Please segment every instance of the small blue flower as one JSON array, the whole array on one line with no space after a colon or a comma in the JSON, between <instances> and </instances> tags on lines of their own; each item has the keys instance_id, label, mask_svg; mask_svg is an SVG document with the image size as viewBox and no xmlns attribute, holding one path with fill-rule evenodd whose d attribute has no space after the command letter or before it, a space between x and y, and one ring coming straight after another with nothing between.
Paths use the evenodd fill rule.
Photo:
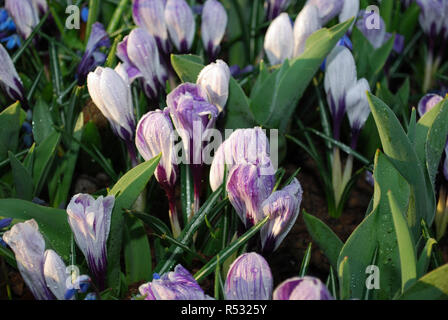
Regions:
<instances>
[{"instance_id":1,"label":"small blue flower","mask_svg":"<svg viewBox=\"0 0 448 320\"><path fill-rule=\"evenodd\" d=\"M82 21L86 23L88 19L89 11L88 7L83 7L81 10L81 17Z\"/></svg>"},{"instance_id":2,"label":"small blue flower","mask_svg":"<svg viewBox=\"0 0 448 320\"><path fill-rule=\"evenodd\" d=\"M69 300L73 298L76 292L76 289L68 289L65 294L64 298L66 299L64 300Z\"/></svg>"},{"instance_id":3,"label":"small blue flower","mask_svg":"<svg viewBox=\"0 0 448 320\"><path fill-rule=\"evenodd\" d=\"M97 297L95 293L88 293L85 298L84 300L97 300Z\"/></svg>"},{"instance_id":4,"label":"small blue flower","mask_svg":"<svg viewBox=\"0 0 448 320\"><path fill-rule=\"evenodd\" d=\"M4 218L6 219L1 219L0 222L0 229L2 229L8 227L11 223L13 219L11 218Z\"/></svg>"},{"instance_id":5,"label":"small blue flower","mask_svg":"<svg viewBox=\"0 0 448 320\"><path fill-rule=\"evenodd\" d=\"M160 279L160 275L158 273L154 273L153 275L153 279Z\"/></svg>"},{"instance_id":6,"label":"small blue flower","mask_svg":"<svg viewBox=\"0 0 448 320\"><path fill-rule=\"evenodd\" d=\"M20 47L21 43L20 37L16 34L12 34L14 35L8 36L0 40L2 42L6 42L6 48L9 50L11 50L15 48L16 47Z\"/></svg>"}]
</instances>

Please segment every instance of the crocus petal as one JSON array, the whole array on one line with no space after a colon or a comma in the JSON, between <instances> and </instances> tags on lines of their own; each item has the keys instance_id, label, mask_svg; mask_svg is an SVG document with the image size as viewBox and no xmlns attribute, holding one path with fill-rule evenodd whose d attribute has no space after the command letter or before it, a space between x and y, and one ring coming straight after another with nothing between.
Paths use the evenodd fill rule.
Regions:
<instances>
[{"instance_id":1,"label":"crocus petal","mask_svg":"<svg viewBox=\"0 0 448 320\"><path fill-rule=\"evenodd\" d=\"M26 39L30 36L34 27L39 23L38 13L30 0L5 0L5 7L9 14L13 19L18 30L21 35Z\"/></svg>"},{"instance_id":2,"label":"crocus petal","mask_svg":"<svg viewBox=\"0 0 448 320\"><path fill-rule=\"evenodd\" d=\"M289 279L280 284L275 290L273 296L273 300L333 300L333 298L326 287L319 279L307 276L305 277L298 277Z\"/></svg>"},{"instance_id":3,"label":"crocus petal","mask_svg":"<svg viewBox=\"0 0 448 320\"><path fill-rule=\"evenodd\" d=\"M420 6L421 10L419 21L422 28L427 35L433 38L440 36L446 39L448 35L448 28L446 20L448 16L448 2L441 0L417 0L417 4Z\"/></svg>"},{"instance_id":4,"label":"crocus petal","mask_svg":"<svg viewBox=\"0 0 448 320\"><path fill-rule=\"evenodd\" d=\"M197 80L197 84L201 86L206 92L208 96L210 102L216 106L220 112L222 112L227 102L229 94L230 70L228 66L225 62L221 60L217 60L216 63L212 63L207 66L203 68L199 75Z\"/></svg>"},{"instance_id":5,"label":"crocus petal","mask_svg":"<svg viewBox=\"0 0 448 320\"><path fill-rule=\"evenodd\" d=\"M348 91L346 97L346 102L347 114L349 119L350 125L353 131L359 131L364 125L370 113L370 109L369 104L367 97L367 92L370 92L370 87L368 81L363 78L358 80L357 84Z\"/></svg>"},{"instance_id":6,"label":"crocus petal","mask_svg":"<svg viewBox=\"0 0 448 320\"><path fill-rule=\"evenodd\" d=\"M356 25L357 27L368 40L372 45L375 49L379 49L387 40L386 26L384 20L379 15L375 16L377 14L374 12L368 13L363 10L360 13ZM379 29L370 27L368 23L370 20L374 20L379 21Z\"/></svg>"},{"instance_id":7,"label":"crocus petal","mask_svg":"<svg viewBox=\"0 0 448 320\"><path fill-rule=\"evenodd\" d=\"M268 198L272 191L275 184L275 174L264 174L262 168L263 167L272 166L268 157L264 155L262 159L263 164L241 163L236 165L229 173L228 180L226 186L230 202L231 202L240 218L248 229L263 219L263 214L261 210L261 206L263 201Z\"/></svg>"},{"instance_id":8,"label":"crocus petal","mask_svg":"<svg viewBox=\"0 0 448 320\"><path fill-rule=\"evenodd\" d=\"M173 188L177 179L177 166L175 163L175 153L173 137L174 130L169 116L159 109L144 115L137 126L136 137L136 145L139 152L146 161L147 161L162 153L162 157L158 165L155 175L159 183L165 188Z\"/></svg>"},{"instance_id":9,"label":"crocus petal","mask_svg":"<svg viewBox=\"0 0 448 320\"><path fill-rule=\"evenodd\" d=\"M287 59L291 59L293 55L294 43L294 39L293 30L289 16L285 13L282 13L271 23L266 33L264 44L264 49L268 57L269 61L271 65L275 65L283 63Z\"/></svg>"},{"instance_id":10,"label":"crocus petal","mask_svg":"<svg viewBox=\"0 0 448 320\"><path fill-rule=\"evenodd\" d=\"M220 2L216 0L207 0L204 5L202 13L201 35L204 46L208 53L209 57L215 57L219 51L219 47L225 33L227 25L228 19L226 10Z\"/></svg>"},{"instance_id":11,"label":"crocus petal","mask_svg":"<svg viewBox=\"0 0 448 320\"><path fill-rule=\"evenodd\" d=\"M421 118L424 114L429 111L434 107L440 102L444 99L440 96L436 94L427 94L420 100L418 106L418 111Z\"/></svg>"},{"instance_id":12,"label":"crocus petal","mask_svg":"<svg viewBox=\"0 0 448 320\"><path fill-rule=\"evenodd\" d=\"M223 143L218 149L213 160L210 170L210 184L213 191L219 188L223 182L225 167L230 172L235 164L248 162L255 164L261 162L260 158L263 154L269 156L270 149L268 139L264 131L259 126L252 129L239 129L234 131Z\"/></svg>"},{"instance_id":13,"label":"crocus petal","mask_svg":"<svg viewBox=\"0 0 448 320\"><path fill-rule=\"evenodd\" d=\"M3 239L12 249L16 258L18 268L25 282L32 293L37 300L48 300L55 299L47 286L44 275L44 261L45 243L44 239L38 230L38 226L35 220L28 220L28 221L14 225L9 231L4 234Z\"/></svg>"},{"instance_id":14,"label":"crocus petal","mask_svg":"<svg viewBox=\"0 0 448 320\"><path fill-rule=\"evenodd\" d=\"M287 9L291 1L289 0L266 0L265 3L265 8L267 20L270 21L274 19L284 11Z\"/></svg>"},{"instance_id":15,"label":"crocus petal","mask_svg":"<svg viewBox=\"0 0 448 320\"><path fill-rule=\"evenodd\" d=\"M342 10L339 16L339 22L341 23L346 21L354 17L356 17L360 9L360 1L358 0L344 0L344 2Z\"/></svg>"},{"instance_id":16,"label":"crocus petal","mask_svg":"<svg viewBox=\"0 0 448 320\"><path fill-rule=\"evenodd\" d=\"M272 296L273 284L273 279L271 271L267 262L262 256L254 252L241 255L231 265L228 272L225 285L226 299L229 300L270 300Z\"/></svg>"},{"instance_id":17,"label":"crocus petal","mask_svg":"<svg viewBox=\"0 0 448 320\"><path fill-rule=\"evenodd\" d=\"M174 45L179 52L185 52L189 51L192 45L195 33L195 21L192 10L188 4L185 0L168 0L166 4L165 11L165 18L170 37Z\"/></svg>"},{"instance_id":18,"label":"crocus petal","mask_svg":"<svg viewBox=\"0 0 448 320\"><path fill-rule=\"evenodd\" d=\"M164 12L165 8L165 0L133 0L133 18L136 25L147 30L156 40L157 44L159 48L164 54L168 54L171 50L170 45L168 38L168 32L165 20L165 16Z\"/></svg>"},{"instance_id":19,"label":"crocus petal","mask_svg":"<svg viewBox=\"0 0 448 320\"><path fill-rule=\"evenodd\" d=\"M78 246L83 253L90 269L95 276L96 280L100 282L104 280L106 270L107 258L107 254L106 245L110 229L111 215L115 200L114 196L109 196L105 198L101 196L96 200L88 194L78 194L72 198L67 208L68 222L74 234L75 240Z\"/></svg>"},{"instance_id":20,"label":"crocus petal","mask_svg":"<svg viewBox=\"0 0 448 320\"><path fill-rule=\"evenodd\" d=\"M277 191L270 195L269 198L264 201L261 207L265 216L270 216L270 219L267 224L263 226L260 233L261 237L263 250L267 252L271 252L277 249L281 243L293 226L299 214L303 191L301 186L297 179L294 179L292 183L281 191Z\"/></svg>"},{"instance_id":21,"label":"crocus petal","mask_svg":"<svg viewBox=\"0 0 448 320\"><path fill-rule=\"evenodd\" d=\"M65 300L65 295L67 290L67 286L66 281L69 276L66 272L66 266L61 258L55 251L51 250L46 250L44 256L44 274L46 283L48 287L54 295L58 300Z\"/></svg>"},{"instance_id":22,"label":"crocus petal","mask_svg":"<svg viewBox=\"0 0 448 320\"><path fill-rule=\"evenodd\" d=\"M318 30L322 28L322 22L319 16L319 12L317 8L313 5L307 4L298 15L295 21L293 33L294 33L294 57L298 57L305 51L306 45L306 41L311 34Z\"/></svg>"},{"instance_id":23,"label":"crocus petal","mask_svg":"<svg viewBox=\"0 0 448 320\"><path fill-rule=\"evenodd\" d=\"M339 14L341 13L344 4L344 0L308 0L307 5L313 5L318 8L319 14L320 17L322 21L322 25L325 25L331 20Z\"/></svg>"},{"instance_id":24,"label":"crocus petal","mask_svg":"<svg viewBox=\"0 0 448 320\"><path fill-rule=\"evenodd\" d=\"M4 47L0 43L0 61L3 63L0 63L0 84L11 98L15 100L19 100L23 101L25 99L24 94L24 90L22 82L18 75L13 63L8 53Z\"/></svg>"}]
</instances>

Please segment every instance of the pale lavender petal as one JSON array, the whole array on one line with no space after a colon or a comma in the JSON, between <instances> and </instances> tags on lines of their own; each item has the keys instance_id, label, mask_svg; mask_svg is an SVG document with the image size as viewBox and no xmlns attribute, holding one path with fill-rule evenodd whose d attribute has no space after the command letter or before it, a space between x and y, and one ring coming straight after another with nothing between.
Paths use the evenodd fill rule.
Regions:
<instances>
[{"instance_id":1,"label":"pale lavender petal","mask_svg":"<svg viewBox=\"0 0 448 320\"><path fill-rule=\"evenodd\" d=\"M318 279L313 277L306 276L301 278L299 277L289 279L280 284L275 290L273 296L273 300L332 300L334 299L331 295L328 290L322 282Z\"/></svg>"},{"instance_id":2,"label":"pale lavender petal","mask_svg":"<svg viewBox=\"0 0 448 320\"><path fill-rule=\"evenodd\" d=\"M8 53L4 47L0 43L0 61L3 63L0 63L0 84L4 89L11 99L24 101L25 97L24 94L24 90L22 82Z\"/></svg>"},{"instance_id":3,"label":"pale lavender petal","mask_svg":"<svg viewBox=\"0 0 448 320\"><path fill-rule=\"evenodd\" d=\"M32 33L33 29L39 22L38 12L37 11L30 0L5 0L5 7L9 14L13 19L17 29L23 38L27 39L30 35Z\"/></svg>"},{"instance_id":4,"label":"pale lavender petal","mask_svg":"<svg viewBox=\"0 0 448 320\"><path fill-rule=\"evenodd\" d=\"M220 2L216 0L207 0L204 5L202 12L202 16L201 35L204 47L207 51L209 57L215 57L218 53L220 44L224 36L226 30L228 19L226 10Z\"/></svg>"},{"instance_id":5,"label":"pale lavender petal","mask_svg":"<svg viewBox=\"0 0 448 320\"><path fill-rule=\"evenodd\" d=\"M195 21L192 10L188 4L185 0L168 0L165 9L165 18L170 37L174 45L178 51L184 53L190 50L192 45L195 33Z\"/></svg>"},{"instance_id":6,"label":"pale lavender petal","mask_svg":"<svg viewBox=\"0 0 448 320\"><path fill-rule=\"evenodd\" d=\"M319 11L319 15L322 21L322 25L326 25L328 22L341 13L344 4L344 0L308 0L307 5L313 5L317 7Z\"/></svg>"},{"instance_id":7,"label":"pale lavender petal","mask_svg":"<svg viewBox=\"0 0 448 320\"><path fill-rule=\"evenodd\" d=\"M55 251L51 250L46 250L44 257L44 274L46 283L48 287L54 295L58 300L65 300L65 296L67 289L67 279L70 275L66 271L66 266L61 258Z\"/></svg>"},{"instance_id":8,"label":"pale lavender petal","mask_svg":"<svg viewBox=\"0 0 448 320\"><path fill-rule=\"evenodd\" d=\"M427 94L420 100L418 106L418 110L420 117L422 117L439 103L444 99L440 96L436 94Z\"/></svg>"}]
</instances>

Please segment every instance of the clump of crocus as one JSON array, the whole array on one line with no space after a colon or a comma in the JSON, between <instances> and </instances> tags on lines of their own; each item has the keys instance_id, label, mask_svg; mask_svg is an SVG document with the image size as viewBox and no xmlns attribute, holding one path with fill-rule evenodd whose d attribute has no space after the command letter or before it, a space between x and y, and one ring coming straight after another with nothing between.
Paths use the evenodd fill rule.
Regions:
<instances>
[{"instance_id":1,"label":"clump of crocus","mask_svg":"<svg viewBox=\"0 0 448 320\"><path fill-rule=\"evenodd\" d=\"M280 284L275 290L273 294L273 300L332 300L334 299L329 292L325 285L318 279L313 277L306 276L304 277L297 277L289 279Z\"/></svg>"},{"instance_id":2,"label":"clump of crocus","mask_svg":"<svg viewBox=\"0 0 448 320\"><path fill-rule=\"evenodd\" d=\"M128 148L128 151L134 166L137 165L136 151L133 143L135 128L135 118L131 92L129 81L125 68L120 64L115 69L98 67L94 72L90 72L87 78L87 85L89 93L94 103L110 123L111 128L115 134L125 141Z\"/></svg>"},{"instance_id":3,"label":"clump of crocus","mask_svg":"<svg viewBox=\"0 0 448 320\"><path fill-rule=\"evenodd\" d=\"M92 25L92 29L89 38L86 48L86 50L77 69L78 85L82 85L85 83L88 73L94 70L98 66L102 65L106 61L107 55L99 50L102 47L110 47L110 40L108 35L102 24L97 22Z\"/></svg>"},{"instance_id":4,"label":"clump of crocus","mask_svg":"<svg viewBox=\"0 0 448 320\"><path fill-rule=\"evenodd\" d=\"M175 191L175 186L178 175L178 168L175 159L174 138L174 130L169 115L161 110L150 112L143 116L137 126L136 137L136 145L139 152L146 161L150 160L161 153L162 157L155 172L155 177L165 192L169 201L170 212L169 212L171 224L174 236L177 237L180 233L180 229L176 206Z\"/></svg>"},{"instance_id":5,"label":"clump of crocus","mask_svg":"<svg viewBox=\"0 0 448 320\"><path fill-rule=\"evenodd\" d=\"M4 234L3 239L14 252L18 268L25 282L32 293L37 300L51 300L56 299L61 300L65 300L66 284L66 267L60 256L52 250L45 250L45 240L40 232L36 221L32 219L25 222L16 224L8 231Z\"/></svg>"},{"instance_id":6,"label":"clump of crocus","mask_svg":"<svg viewBox=\"0 0 448 320\"><path fill-rule=\"evenodd\" d=\"M228 272L225 284L225 292L227 300L268 300L272 299L273 281L272 273L268 264L262 256L254 252L246 253L238 257L231 265Z\"/></svg>"},{"instance_id":7,"label":"clump of crocus","mask_svg":"<svg viewBox=\"0 0 448 320\"><path fill-rule=\"evenodd\" d=\"M436 230L436 237L438 241L443 237L446 232L448 224L448 194L447 190L448 174L448 140L447 142L444 153L445 159L442 165L442 172L445 182L441 184L439 191L438 198L438 202L436 210L435 222ZM424 117L425 114L430 111L445 99L437 94L426 94L420 101L418 105L418 110L420 117Z\"/></svg>"},{"instance_id":8,"label":"clump of crocus","mask_svg":"<svg viewBox=\"0 0 448 320\"><path fill-rule=\"evenodd\" d=\"M416 0L421 9L419 20L421 26L428 38L428 55L426 59L425 75L423 85L423 92L427 92L431 87L433 83L434 76L438 70L442 61L445 49L444 44L448 37L448 25L447 21L448 17L448 1L444 0ZM438 45L440 43L443 45Z\"/></svg>"},{"instance_id":9,"label":"clump of crocus","mask_svg":"<svg viewBox=\"0 0 448 320\"><path fill-rule=\"evenodd\" d=\"M330 54L328 58L324 83L328 103L333 119L333 138L340 141L340 131L342 122L347 112L352 132L352 138L351 147L356 148L358 138L361 130L370 114L370 110L366 94L370 89L368 82L364 79L357 80L357 74L355 62L350 50L343 46L337 46ZM353 164L353 157L349 155L343 174L342 171L339 147L335 147L333 153L332 176L335 203L335 207L338 208L343 192L351 177ZM331 215L337 216L340 214L335 212Z\"/></svg>"},{"instance_id":10,"label":"clump of crocus","mask_svg":"<svg viewBox=\"0 0 448 320\"><path fill-rule=\"evenodd\" d=\"M193 43L195 32L195 21L192 9L185 0L167 0L164 15L170 38L176 49L181 53L186 53L190 50Z\"/></svg>"},{"instance_id":11,"label":"clump of crocus","mask_svg":"<svg viewBox=\"0 0 448 320\"><path fill-rule=\"evenodd\" d=\"M165 19L165 6L166 0L133 0L133 18L136 25L144 29L152 35L155 39L161 54L168 55L171 50L171 45L169 41L167 25Z\"/></svg>"},{"instance_id":12,"label":"clump of crocus","mask_svg":"<svg viewBox=\"0 0 448 320\"><path fill-rule=\"evenodd\" d=\"M270 21L274 19L287 9L291 1L289 0L266 0L265 3L266 20Z\"/></svg>"},{"instance_id":13,"label":"clump of crocus","mask_svg":"<svg viewBox=\"0 0 448 320\"><path fill-rule=\"evenodd\" d=\"M155 273L154 278L151 282L141 285L139 288L140 295L146 300L213 300L212 298L205 294L191 274L181 265L177 265L173 271L163 275L160 277Z\"/></svg>"},{"instance_id":14,"label":"clump of crocus","mask_svg":"<svg viewBox=\"0 0 448 320\"><path fill-rule=\"evenodd\" d=\"M214 61L219 53L220 48L220 44L224 36L226 30L228 18L226 10L220 2L216 0L207 0L204 5L202 12L201 35L203 44L208 56L209 61Z\"/></svg>"},{"instance_id":15,"label":"clump of crocus","mask_svg":"<svg viewBox=\"0 0 448 320\"><path fill-rule=\"evenodd\" d=\"M5 48L0 43L0 84L9 97L14 100L18 100L26 103L25 92L22 82L15 68L14 64Z\"/></svg>"},{"instance_id":16,"label":"clump of crocus","mask_svg":"<svg viewBox=\"0 0 448 320\"><path fill-rule=\"evenodd\" d=\"M279 191L274 192L262 203L261 208L264 216L269 216L270 218L266 225L263 226L260 232L263 251L268 253L276 250L293 226L299 214L303 191L301 186L298 180L294 178L291 184Z\"/></svg>"},{"instance_id":17,"label":"clump of crocus","mask_svg":"<svg viewBox=\"0 0 448 320\"><path fill-rule=\"evenodd\" d=\"M153 36L152 36L142 28L136 28L127 36L124 39L117 47L117 55L123 62L123 66L126 70L130 83L139 77L142 81L142 86L147 97L154 101L158 101L159 92L165 87L165 83L167 79L167 73L160 61L157 44Z\"/></svg>"},{"instance_id":18,"label":"clump of crocus","mask_svg":"<svg viewBox=\"0 0 448 320\"><path fill-rule=\"evenodd\" d=\"M97 282L99 289L104 289L107 263L107 251L106 247L110 229L111 217L113 207L116 197L110 196L103 198L102 196L95 200L93 197L87 194L78 194L72 198L67 208L68 221L74 235L76 243L86 258L88 266Z\"/></svg>"},{"instance_id":19,"label":"clump of crocus","mask_svg":"<svg viewBox=\"0 0 448 320\"><path fill-rule=\"evenodd\" d=\"M194 183L195 205L195 213L199 210L202 180L203 162L203 150L204 142L208 141L210 133L208 129L212 129L214 126L219 113L218 108L209 102L206 91L201 86L190 83L186 83L179 86L167 96L167 109L170 114L175 128L182 140L183 146L183 152L185 163L189 164L192 170Z\"/></svg>"},{"instance_id":20,"label":"clump of crocus","mask_svg":"<svg viewBox=\"0 0 448 320\"><path fill-rule=\"evenodd\" d=\"M223 60L218 60L214 63L212 63L207 66L203 68L199 75L197 80L197 84L203 88L207 94L209 102L216 106L220 112L222 112L227 102L229 94L229 84L231 75L230 70L228 66Z\"/></svg>"}]
</instances>

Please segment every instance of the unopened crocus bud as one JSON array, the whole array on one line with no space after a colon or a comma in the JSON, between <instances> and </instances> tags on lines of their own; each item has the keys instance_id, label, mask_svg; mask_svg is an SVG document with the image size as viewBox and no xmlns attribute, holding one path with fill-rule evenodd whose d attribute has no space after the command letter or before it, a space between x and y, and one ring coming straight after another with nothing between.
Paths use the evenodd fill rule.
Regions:
<instances>
[{"instance_id":1,"label":"unopened crocus bud","mask_svg":"<svg viewBox=\"0 0 448 320\"><path fill-rule=\"evenodd\" d=\"M78 194L73 196L67 208L68 222L72 230L76 242L86 259L89 268L96 280L100 289L104 289L104 282L106 274L107 260L107 251L106 247L110 229L112 211L115 201L115 197L109 196L104 198L101 196L96 200L91 196L87 194Z\"/></svg>"},{"instance_id":2,"label":"unopened crocus bud","mask_svg":"<svg viewBox=\"0 0 448 320\"><path fill-rule=\"evenodd\" d=\"M221 60L217 60L216 63L212 63L207 66L203 68L199 75L197 80L197 84L201 86L206 92L210 103L214 104L218 108L219 112L222 112L227 102L229 94L230 70L228 66L225 62Z\"/></svg>"},{"instance_id":3,"label":"unopened crocus bud","mask_svg":"<svg viewBox=\"0 0 448 320\"><path fill-rule=\"evenodd\" d=\"M24 88L22 82L8 53L4 47L0 43L0 84L7 94L11 99L16 100L25 101L25 95Z\"/></svg>"},{"instance_id":4,"label":"unopened crocus bud","mask_svg":"<svg viewBox=\"0 0 448 320\"><path fill-rule=\"evenodd\" d=\"M218 54L220 49L220 44L224 36L226 30L228 19L227 13L224 7L219 1L215 0L207 0L204 5L202 13L201 35L204 47L206 50L210 61L213 61Z\"/></svg>"},{"instance_id":5,"label":"unopened crocus bud","mask_svg":"<svg viewBox=\"0 0 448 320\"><path fill-rule=\"evenodd\" d=\"M346 21L352 18L357 16L360 9L360 1L358 0L344 0L344 4L343 5L342 10L339 16L339 22L341 23Z\"/></svg>"},{"instance_id":6,"label":"unopened crocus bud","mask_svg":"<svg viewBox=\"0 0 448 320\"><path fill-rule=\"evenodd\" d=\"M347 110L347 113L352 132L352 147L356 146L358 136L360 131L363 127L368 118L370 111L369 103L367 97L367 92L370 92L370 87L368 81L363 78L357 81L356 85L349 89L347 93L345 102Z\"/></svg>"},{"instance_id":7,"label":"unopened crocus bud","mask_svg":"<svg viewBox=\"0 0 448 320\"><path fill-rule=\"evenodd\" d=\"M39 23L38 11L36 9L31 0L5 0L5 7L9 14L13 19L15 23L17 29L24 39L28 38L32 32L34 27Z\"/></svg>"},{"instance_id":8,"label":"unopened crocus bud","mask_svg":"<svg viewBox=\"0 0 448 320\"><path fill-rule=\"evenodd\" d=\"M303 191L298 179L294 179L292 183L284 188L283 190L272 193L262 204L261 208L265 216L269 216L270 218L266 225L263 226L260 232L262 247L265 252L271 252L276 250L293 226L299 214Z\"/></svg>"},{"instance_id":9,"label":"unopened crocus bud","mask_svg":"<svg viewBox=\"0 0 448 320\"><path fill-rule=\"evenodd\" d=\"M136 28L127 36L124 39L117 47L117 56L122 60L127 72L129 80L132 83L134 79L141 78L143 87L146 95L153 100L157 100L160 89L164 87L165 81L160 60L156 42L152 36L142 28Z\"/></svg>"},{"instance_id":10,"label":"unopened crocus bud","mask_svg":"<svg viewBox=\"0 0 448 320\"><path fill-rule=\"evenodd\" d=\"M313 277L306 276L304 277L297 277L289 279L280 284L275 290L273 296L273 300L333 300L333 298L324 284L318 279Z\"/></svg>"},{"instance_id":11,"label":"unopened crocus bud","mask_svg":"<svg viewBox=\"0 0 448 320\"><path fill-rule=\"evenodd\" d=\"M191 274L186 269L180 265L177 265L173 271L166 274L159 278L157 277L151 282L144 284L139 287L139 291L142 297L146 300L213 300L209 296L205 294Z\"/></svg>"},{"instance_id":12,"label":"unopened crocus bud","mask_svg":"<svg viewBox=\"0 0 448 320\"><path fill-rule=\"evenodd\" d=\"M298 15L295 21L293 33L294 33L294 57L298 57L305 51L306 45L306 41L311 34L318 30L322 28L322 22L320 17L319 12L317 7L313 5L307 4L301 11Z\"/></svg>"},{"instance_id":13,"label":"unopened crocus bud","mask_svg":"<svg viewBox=\"0 0 448 320\"><path fill-rule=\"evenodd\" d=\"M322 25L326 25L328 22L341 13L344 3L345 0L308 0L307 5L313 5L318 8L320 19L321 17Z\"/></svg>"},{"instance_id":14,"label":"unopened crocus bud","mask_svg":"<svg viewBox=\"0 0 448 320\"><path fill-rule=\"evenodd\" d=\"M174 45L178 51L184 53L188 52L191 48L194 39L195 33L195 21L192 10L188 4L185 0L168 0L166 4L165 11L165 18L170 37Z\"/></svg>"},{"instance_id":15,"label":"unopened crocus bud","mask_svg":"<svg viewBox=\"0 0 448 320\"><path fill-rule=\"evenodd\" d=\"M254 252L246 253L238 257L232 264L229 269L226 280L225 286L226 300L270 300L272 296L273 284L273 277L269 266L265 259L260 255Z\"/></svg>"},{"instance_id":16,"label":"unopened crocus bud","mask_svg":"<svg viewBox=\"0 0 448 320\"><path fill-rule=\"evenodd\" d=\"M363 9L359 14L356 24L357 27L373 46L376 49L380 48L387 40L386 26L384 21L378 13L374 12L365 12ZM379 25L377 27L369 25L370 21L373 21Z\"/></svg>"},{"instance_id":17,"label":"unopened crocus bud","mask_svg":"<svg viewBox=\"0 0 448 320\"><path fill-rule=\"evenodd\" d=\"M261 154L269 156L270 148L268 139L264 131L259 126L252 129L237 129L223 142L216 152L210 170L210 185L213 191L219 188L223 182L226 167L229 173L235 165L241 162L258 163Z\"/></svg>"},{"instance_id":18,"label":"unopened crocus bud","mask_svg":"<svg viewBox=\"0 0 448 320\"><path fill-rule=\"evenodd\" d=\"M36 221L32 219L15 225L9 231L4 234L3 238L13 251L16 259L18 268L25 282L32 293L37 300L52 300L56 297L57 299L64 300L64 295L65 285L66 276L65 275L66 268L64 263L60 257L52 250L45 251L45 240L40 232Z\"/></svg>"},{"instance_id":19,"label":"unopened crocus bud","mask_svg":"<svg viewBox=\"0 0 448 320\"><path fill-rule=\"evenodd\" d=\"M261 155L259 163L241 162L233 167L229 173L226 188L229 199L235 210L247 229L251 228L252 226L261 221L264 217L262 210L262 202L269 197L275 185L275 175L273 169L266 169L272 166L269 159L266 155Z\"/></svg>"},{"instance_id":20,"label":"unopened crocus bud","mask_svg":"<svg viewBox=\"0 0 448 320\"><path fill-rule=\"evenodd\" d=\"M77 69L78 84L82 85L85 83L88 73L94 70L98 66L103 64L106 60L107 56L103 52L99 51L99 48L104 47L110 47L110 40L108 35L102 24L97 22L92 25L92 29L90 35L86 48L86 50Z\"/></svg>"},{"instance_id":21,"label":"unopened crocus bud","mask_svg":"<svg viewBox=\"0 0 448 320\"><path fill-rule=\"evenodd\" d=\"M275 65L283 63L286 59L290 59L293 57L294 43L294 38L292 25L289 17L287 13L282 13L276 18L272 22L267 30L264 42L264 49L268 57L269 61L271 65Z\"/></svg>"},{"instance_id":22,"label":"unopened crocus bud","mask_svg":"<svg viewBox=\"0 0 448 320\"><path fill-rule=\"evenodd\" d=\"M121 72L120 73L110 68L97 67L95 72L90 72L87 79L87 84L89 93L94 103L102 113L108 120L114 133L125 141L132 141L135 129L135 119L132 100L130 87L126 75Z\"/></svg>"},{"instance_id":23,"label":"unopened crocus bud","mask_svg":"<svg viewBox=\"0 0 448 320\"><path fill-rule=\"evenodd\" d=\"M166 0L133 0L133 19L137 26L143 28L155 38L159 49L164 54L169 54L171 47L168 37L168 32L165 20L165 6Z\"/></svg>"},{"instance_id":24,"label":"unopened crocus bud","mask_svg":"<svg viewBox=\"0 0 448 320\"><path fill-rule=\"evenodd\" d=\"M337 46L330 54L327 59L327 63L324 84L325 90L327 95L327 99L333 119L333 126L334 138L338 140L340 136L340 127L344 116L346 112L346 96L348 92L357 83L357 74L355 62L352 54L349 49L343 46Z\"/></svg>"},{"instance_id":25,"label":"unopened crocus bud","mask_svg":"<svg viewBox=\"0 0 448 320\"><path fill-rule=\"evenodd\" d=\"M274 19L284 11L287 9L291 1L289 0L266 0L265 3L265 8L267 20L270 21Z\"/></svg>"},{"instance_id":26,"label":"unopened crocus bud","mask_svg":"<svg viewBox=\"0 0 448 320\"><path fill-rule=\"evenodd\" d=\"M418 106L418 111L421 118L424 114L429 111L442 101L443 101L443 97L439 95L435 94L427 94L420 100Z\"/></svg>"},{"instance_id":27,"label":"unopened crocus bud","mask_svg":"<svg viewBox=\"0 0 448 320\"><path fill-rule=\"evenodd\" d=\"M417 4L420 6L421 10L419 20L421 26L424 32L430 37L434 39L440 36L445 40L448 36L448 24L446 20L448 13L448 2L444 0L417 0Z\"/></svg>"}]
</instances>

